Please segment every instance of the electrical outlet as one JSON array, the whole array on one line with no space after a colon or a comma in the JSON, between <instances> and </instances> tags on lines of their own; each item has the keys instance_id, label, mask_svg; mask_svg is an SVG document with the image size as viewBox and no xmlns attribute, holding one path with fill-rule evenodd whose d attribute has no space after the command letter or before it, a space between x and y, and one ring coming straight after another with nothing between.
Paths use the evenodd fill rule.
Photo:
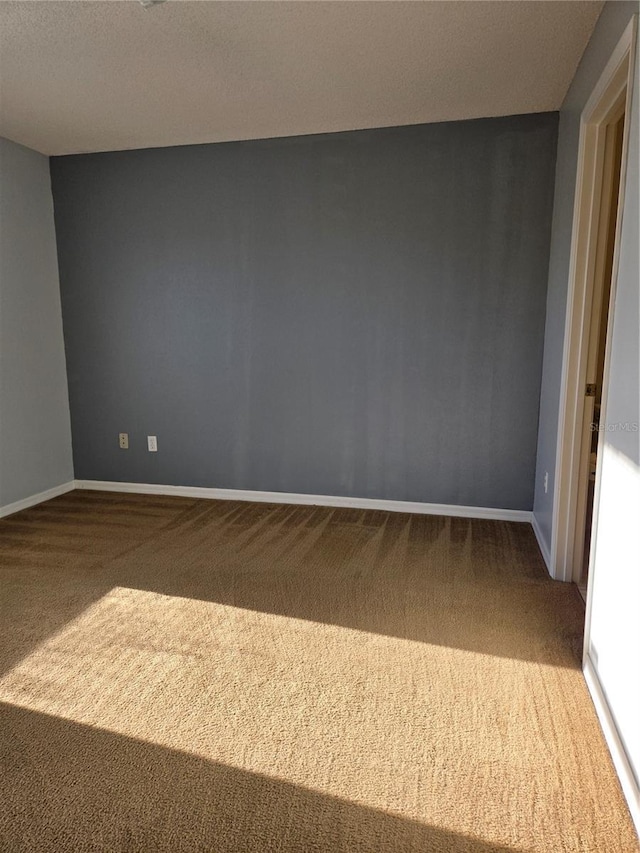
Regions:
<instances>
[{"instance_id":1,"label":"electrical outlet","mask_svg":"<svg viewBox=\"0 0 640 853\"><path fill-rule=\"evenodd\" d=\"M545 472L544 481L544 490L545 494L548 492L549 476L548 472Z\"/></svg>"},{"instance_id":2,"label":"electrical outlet","mask_svg":"<svg viewBox=\"0 0 640 853\"><path fill-rule=\"evenodd\" d=\"M147 436L148 444L148 451L153 452L157 452L158 449L157 444L157 436Z\"/></svg>"},{"instance_id":3,"label":"electrical outlet","mask_svg":"<svg viewBox=\"0 0 640 853\"><path fill-rule=\"evenodd\" d=\"M119 447L122 449L129 449L129 438L128 433L119 433Z\"/></svg>"}]
</instances>

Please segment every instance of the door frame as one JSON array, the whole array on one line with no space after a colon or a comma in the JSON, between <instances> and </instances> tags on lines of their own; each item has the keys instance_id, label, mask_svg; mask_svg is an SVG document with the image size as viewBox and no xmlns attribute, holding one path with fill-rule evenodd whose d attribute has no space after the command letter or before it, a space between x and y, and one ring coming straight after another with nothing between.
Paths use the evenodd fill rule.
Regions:
<instances>
[{"instance_id":1,"label":"door frame","mask_svg":"<svg viewBox=\"0 0 640 853\"><path fill-rule=\"evenodd\" d=\"M572 234L557 441L551 549L551 565L555 580L575 581L581 569L576 563L576 533L582 527L578 522L578 508L585 505L586 480L581 474L583 428L585 413L585 391L590 324L596 273L596 254L601 210L606 130L626 89L624 132L614 249L601 408L601 422L606 424L606 405L609 364L609 344L613 321L623 211L637 24L637 16L633 16L611 56L581 114L579 147ZM590 565L594 554L600 476L597 468L593 509L594 515L590 556ZM598 454L604 436L600 432Z\"/></svg>"}]
</instances>

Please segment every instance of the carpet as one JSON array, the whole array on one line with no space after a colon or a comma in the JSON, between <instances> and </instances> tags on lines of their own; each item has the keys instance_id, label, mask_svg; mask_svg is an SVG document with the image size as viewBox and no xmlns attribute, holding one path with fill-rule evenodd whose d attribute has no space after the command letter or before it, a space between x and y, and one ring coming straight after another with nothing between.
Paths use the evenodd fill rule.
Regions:
<instances>
[{"instance_id":1,"label":"carpet","mask_svg":"<svg viewBox=\"0 0 640 853\"><path fill-rule=\"evenodd\" d=\"M124 851L267 851L487 853L491 851L637 851L638 843L580 669L583 606L575 587L550 581L527 524L379 512L74 491L0 521L0 848L4 851Z\"/></svg>"}]
</instances>

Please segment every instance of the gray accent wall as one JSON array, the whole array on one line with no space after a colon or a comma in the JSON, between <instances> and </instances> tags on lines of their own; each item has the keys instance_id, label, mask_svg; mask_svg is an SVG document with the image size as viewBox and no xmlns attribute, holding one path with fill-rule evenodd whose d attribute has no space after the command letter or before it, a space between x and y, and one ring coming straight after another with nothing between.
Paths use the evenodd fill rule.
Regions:
<instances>
[{"instance_id":1,"label":"gray accent wall","mask_svg":"<svg viewBox=\"0 0 640 853\"><path fill-rule=\"evenodd\" d=\"M0 137L0 512L13 504L73 480L70 422L51 190L48 158Z\"/></svg>"},{"instance_id":2,"label":"gray accent wall","mask_svg":"<svg viewBox=\"0 0 640 853\"><path fill-rule=\"evenodd\" d=\"M528 510L532 509L558 114L539 114L284 139L60 157L51 160L76 472L78 478L394 499ZM147 452L146 435L158 435L158 453ZM118 449L120 431L130 434L130 450Z\"/></svg>"},{"instance_id":3,"label":"gray accent wall","mask_svg":"<svg viewBox=\"0 0 640 853\"><path fill-rule=\"evenodd\" d=\"M543 376L541 392L534 513L540 531L549 550L551 545L560 395L574 204L581 113L608 60L632 16L639 13L639 2L607 2L604 7L565 99L560 114L547 303ZM549 474L548 492L544 492L545 471Z\"/></svg>"}]
</instances>

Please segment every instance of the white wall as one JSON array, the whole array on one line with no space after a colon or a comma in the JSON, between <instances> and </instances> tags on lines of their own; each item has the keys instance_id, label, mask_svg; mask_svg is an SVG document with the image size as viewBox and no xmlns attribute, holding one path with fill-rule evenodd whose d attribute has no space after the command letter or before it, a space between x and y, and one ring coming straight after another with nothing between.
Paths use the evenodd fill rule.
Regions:
<instances>
[{"instance_id":1,"label":"white wall","mask_svg":"<svg viewBox=\"0 0 640 853\"><path fill-rule=\"evenodd\" d=\"M601 457L601 491L596 525L595 562L590 579L592 600L588 654L596 671L637 785L640 778L640 431L640 294L639 231L640 142L639 138L640 54L636 59L633 101L630 119L629 152L626 181L619 264L610 349L610 369L603 451ZM640 827L640 803L636 802L636 820Z\"/></svg>"},{"instance_id":2,"label":"white wall","mask_svg":"<svg viewBox=\"0 0 640 853\"><path fill-rule=\"evenodd\" d=\"M73 480L70 421L51 189L48 158L0 137L0 515L6 513L13 504Z\"/></svg>"}]
</instances>

